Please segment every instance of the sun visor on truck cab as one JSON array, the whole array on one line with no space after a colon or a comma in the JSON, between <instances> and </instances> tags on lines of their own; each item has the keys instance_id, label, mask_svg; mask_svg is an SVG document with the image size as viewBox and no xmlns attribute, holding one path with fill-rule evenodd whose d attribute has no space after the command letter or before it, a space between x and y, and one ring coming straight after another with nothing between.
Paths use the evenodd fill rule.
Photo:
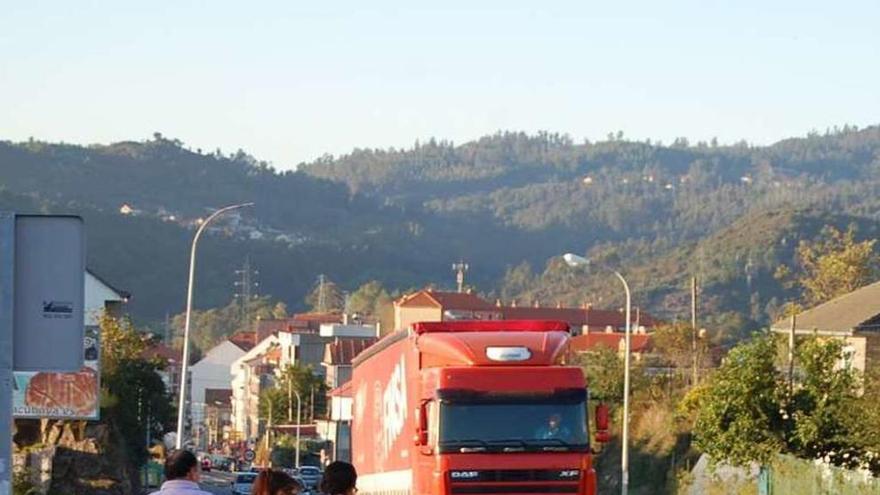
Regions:
<instances>
[{"instance_id":1,"label":"sun visor on truck cab","mask_svg":"<svg viewBox=\"0 0 880 495\"><path fill-rule=\"evenodd\" d=\"M544 392L515 392L481 391L470 389L454 389L448 388L436 390L436 396L439 401L453 403L477 403L481 404L492 403L539 403L572 404L584 402L587 398L587 391L583 388L562 388Z\"/></svg>"},{"instance_id":2,"label":"sun visor on truck cab","mask_svg":"<svg viewBox=\"0 0 880 495\"><path fill-rule=\"evenodd\" d=\"M411 328L416 334L435 333L478 332L551 332L555 331L570 332L569 324L563 321L541 320L477 320L473 321L415 322Z\"/></svg>"}]
</instances>

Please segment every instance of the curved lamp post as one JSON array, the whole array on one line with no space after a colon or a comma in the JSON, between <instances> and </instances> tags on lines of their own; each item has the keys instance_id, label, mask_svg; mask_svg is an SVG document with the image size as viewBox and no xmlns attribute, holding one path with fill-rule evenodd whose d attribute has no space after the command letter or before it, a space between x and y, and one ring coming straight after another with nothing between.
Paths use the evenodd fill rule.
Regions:
<instances>
[{"instance_id":1,"label":"curved lamp post","mask_svg":"<svg viewBox=\"0 0 880 495\"><path fill-rule=\"evenodd\" d=\"M631 295L629 286L624 277L617 271L613 271L624 287L626 299L625 321L625 362L624 385L624 406L622 430L622 441L621 464L622 477L621 478L621 494L628 495L628 471L629 457L628 446L630 383L631 319ZM564 261L571 267L584 267L589 265L589 260L585 258L571 253L563 255Z\"/></svg>"},{"instance_id":2,"label":"curved lamp post","mask_svg":"<svg viewBox=\"0 0 880 495\"><path fill-rule=\"evenodd\" d=\"M181 449L183 444L184 420L186 405L186 385L188 368L189 338L193 292L196 251L199 238L207 225L222 214L232 210L244 207L253 206L253 202L225 206L215 211L201 223L194 236L191 249L187 295L183 349L180 383L176 443L176 449Z\"/></svg>"}]
</instances>

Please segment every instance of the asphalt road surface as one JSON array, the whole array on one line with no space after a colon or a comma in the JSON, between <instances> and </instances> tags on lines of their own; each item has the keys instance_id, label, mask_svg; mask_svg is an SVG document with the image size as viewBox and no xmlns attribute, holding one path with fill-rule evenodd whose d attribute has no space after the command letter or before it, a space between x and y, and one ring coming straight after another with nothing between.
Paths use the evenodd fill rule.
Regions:
<instances>
[{"instance_id":1,"label":"asphalt road surface","mask_svg":"<svg viewBox=\"0 0 880 495\"><path fill-rule=\"evenodd\" d=\"M200 486L201 484L202 489L210 492L216 495L231 495L231 483L234 478L233 474L226 472L212 470L209 472L202 472Z\"/></svg>"}]
</instances>

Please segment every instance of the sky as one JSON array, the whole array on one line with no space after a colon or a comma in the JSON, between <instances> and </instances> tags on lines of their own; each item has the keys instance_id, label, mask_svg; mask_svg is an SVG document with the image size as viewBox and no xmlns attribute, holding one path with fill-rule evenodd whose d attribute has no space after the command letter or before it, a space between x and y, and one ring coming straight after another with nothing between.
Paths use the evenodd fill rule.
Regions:
<instances>
[{"instance_id":1,"label":"sky","mask_svg":"<svg viewBox=\"0 0 880 495\"><path fill-rule=\"evenodd\" d=\"M579 140L597 140L619 130L628 138L670 141L682 135L693 141L717 138L723 143L742 139L759 145L843 124L863 126L880 123L880 3L876 0L827 2L807 0L669 1L456 1L213 1L91 2L2 0L0 11L0 140L35 139L83 144L150 139L154 132L183 141L188 148L232 152L240 148L284 170L327 154L340 155L357 148L401 148L431 137L462 143L500 130L561 132Z\"/></svg>"}]
</instances>

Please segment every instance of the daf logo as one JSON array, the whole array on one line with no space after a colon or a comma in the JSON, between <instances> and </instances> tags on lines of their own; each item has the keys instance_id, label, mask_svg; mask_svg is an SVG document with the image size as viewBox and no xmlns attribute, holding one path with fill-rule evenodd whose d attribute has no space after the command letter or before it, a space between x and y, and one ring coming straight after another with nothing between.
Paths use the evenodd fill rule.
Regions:
<instances>
[{"instance_id":1,"label":"daf logo","mask_svg":"<svg viewBox=\"0 0 880 495\"><path fill-rule=\"evenodd\" d=\"M579 477L580 472L578 471L580 470L564 470L559 473L560 478L570 478Z\"/></svg>"},{"instance_id":2,"label":"daf logo","mask_svg":"<svg viewBox=\"0 0 880 495\"><path fill-rule=\"evenodd\" d=\"M454 479L473 479L479 477L479 471L452 471L450 476Z\"/></svg>"}]
</instances>

